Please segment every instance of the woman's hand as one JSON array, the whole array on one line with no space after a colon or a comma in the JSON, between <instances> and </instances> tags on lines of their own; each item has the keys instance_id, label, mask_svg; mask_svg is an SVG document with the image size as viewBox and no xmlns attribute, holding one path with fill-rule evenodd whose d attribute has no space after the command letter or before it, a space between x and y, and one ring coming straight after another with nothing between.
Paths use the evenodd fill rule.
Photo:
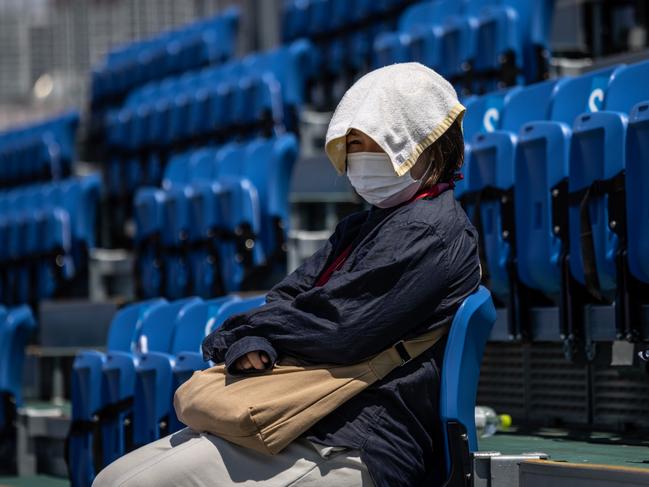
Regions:
<instances>
[{"instance_id":1,"label":"woman's hand","mask_svg":"<svg viewBox=\"0 0 649 487\"><path fill-rule=\"evenodd\" d=\"M270 361L266 353L261 351L253 351L255 352L250 352L243 356L238 359L235 363L236 369L241 370L249 370L253 369L260 370L265 370Z\"/></svg>"}]
</instances>

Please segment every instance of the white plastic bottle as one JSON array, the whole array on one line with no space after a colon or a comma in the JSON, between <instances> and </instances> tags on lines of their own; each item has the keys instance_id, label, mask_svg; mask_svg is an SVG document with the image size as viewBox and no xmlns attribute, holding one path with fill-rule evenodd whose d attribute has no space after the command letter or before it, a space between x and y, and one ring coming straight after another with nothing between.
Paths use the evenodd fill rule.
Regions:
<instances>
[{"instance_id":1,"label":"white plastic bottle","mask_svg":"<svg viewBox=\"0 0 649 487\"><path fill-rule=\"evenodd\" d=\"M482 438L490 437L499 429L505 429L512 425L512 420L510 416L506 414L497 415L495 411L492 408L484 406L475 406L475 419L477 435Z\"/></svg>"}]
</instances>

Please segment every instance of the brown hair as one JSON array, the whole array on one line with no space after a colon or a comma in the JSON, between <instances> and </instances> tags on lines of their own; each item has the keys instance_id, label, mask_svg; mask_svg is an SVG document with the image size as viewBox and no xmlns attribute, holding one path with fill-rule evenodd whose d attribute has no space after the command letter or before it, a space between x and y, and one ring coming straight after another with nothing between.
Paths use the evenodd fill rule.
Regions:
<instances>
[{"instance_id":1,"label":"brown hair","mask_svg":"<svg viewBox=\"0 0 649 487\"><path fill-rule=\"evenodd\" d=\"M446 130L442 136L422 152L418 160L426 159L433 165L432 170L426 181L422 184L422 189L428 189L440 182L450 182L456 172L460 170L464 162L464 140L460 122L456 119L451 126Z\"/></svg>"}]
</instances>

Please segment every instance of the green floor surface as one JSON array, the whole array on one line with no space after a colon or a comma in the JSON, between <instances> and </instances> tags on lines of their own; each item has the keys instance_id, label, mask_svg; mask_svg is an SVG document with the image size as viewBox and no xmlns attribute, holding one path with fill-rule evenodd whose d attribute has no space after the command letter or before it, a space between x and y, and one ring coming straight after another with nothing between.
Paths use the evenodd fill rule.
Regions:
<instances>
[{"instance_id":1,"label":"green floor surface","mask_svg":"<svg viewBox=\"0 0 649 487\"><path fill-rule=\"evenodd\" d=\"M588 441L577 441L563 437L559 431L554 438L551 432L545 432L543 437L522 435L504 434L497 434L491 437L479 439L479 451L497 451L503 454L519 454L527 452L540 452L548 454L552 460L576 463L595 464L601 464L630 467L649 468L649 445L637 446L601 442L608 436L606 434L598 435L594 433Z\"/></svg>"},{"instance_id":2,"label":"green floor surface","mask_svg":"<svg viewBox=\"0 0 649 487\"><path fill-rule=\"evenodd\" d=\"M62 479L57 477L53 477L42 475L38 475L36 476L14 477L0 477L0 487L69 487L70 483L67 479Z\"/></svg>"}]
</instances>

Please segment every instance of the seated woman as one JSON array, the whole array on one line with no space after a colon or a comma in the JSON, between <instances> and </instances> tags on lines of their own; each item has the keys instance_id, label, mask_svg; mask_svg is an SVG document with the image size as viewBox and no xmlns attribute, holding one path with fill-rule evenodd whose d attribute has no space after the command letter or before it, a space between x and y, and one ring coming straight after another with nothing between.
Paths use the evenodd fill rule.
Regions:
<instances>
[{"instance_id":1,"label":"seated woman","mask_svg":"<svg viewBox=\"0 0 649 487\"><path fill-rule=\"evenodd\" d=\"M461 302L479 287L480 276L476 231L453 195L453 182L463 162L463 137L460 123L465 110L451 85L435 72L415 62L381 68L361 78L347 91L332 117L326 140L326 151L335 168L346 175L358 193L372 208L343 219L326 245L269 292L265 306L232 318L203 341L204 356L225 364L232 375L273 367L279 356L288 355L314 364L350 364L364 360L403 340L439 327L448 327ZM444 476L441 424L439 418L439 367L443 359L444 339L415 359L407 362L318 422L312 429L276 456L268 456L231 444L217 437L187 429L132 452L101 471L93 486L210 486L439 486Z\"/></svg>"}]
</instances>

